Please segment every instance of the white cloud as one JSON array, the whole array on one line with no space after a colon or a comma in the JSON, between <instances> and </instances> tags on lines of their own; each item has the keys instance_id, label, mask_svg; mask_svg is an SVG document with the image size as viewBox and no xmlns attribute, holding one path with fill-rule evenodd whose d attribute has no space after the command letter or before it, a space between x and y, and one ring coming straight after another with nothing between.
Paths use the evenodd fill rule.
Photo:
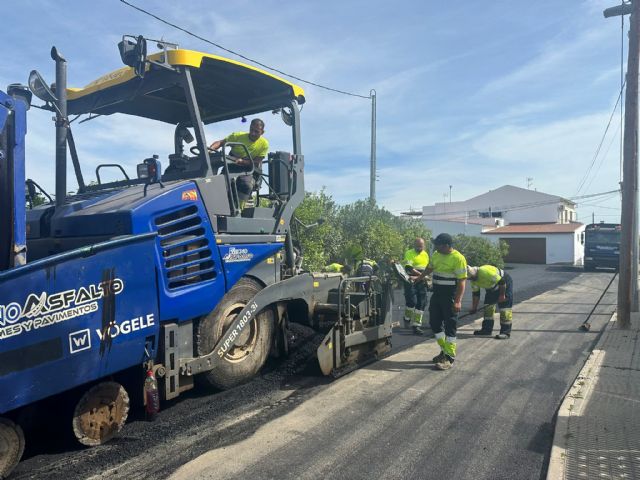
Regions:
<instances>
[{"instance_id":1,"label":"white cloud","mask_svg":"<svg viewBox=\"0 0 640 480\"><path fill-rule=\"evenodd\" d=\"M575 62L582 63L589 60L594 48L601 45L604 39L610 36L606 28L594 28L579 33L573 40L568 42L564 39L552 41L545 45L537 56L520 67L509 73L493 80L485 84L478 93L481 96L498 93L511 88L527 88L540 87L566 75L569 65Z\"/></svg>"},{"instance_id":2,"label":"white cloud","mask_svg":"<svg viewBox=\"0 0 640 480\"><path fill-rule=\"evenodd\" d=\"M486 163L490 168L503 173L507 178L514 175L535 177L536 186L542 191L568 197L575 194L580 183L591 163L609 117L609 113L604 113L586 115L539 125L525 126L505 126L491 130L472 143L473 149ZM616 148L607 151L607 146L618 139L615 119L593 168L590 172L585 185L601 192L617 188L618 174L618 165ZM589 190L584 188L581 194Z\"/></svg>"}]
</instances>

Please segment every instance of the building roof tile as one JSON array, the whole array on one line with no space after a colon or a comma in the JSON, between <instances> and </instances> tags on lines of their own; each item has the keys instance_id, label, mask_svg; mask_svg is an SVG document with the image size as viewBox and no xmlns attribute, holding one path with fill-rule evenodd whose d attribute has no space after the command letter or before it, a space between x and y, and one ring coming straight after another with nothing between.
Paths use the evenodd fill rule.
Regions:
<instances>
[{"instance_id":1,"label":"building roof tile","mask_svg":"<svg viewBox=\"0 0 640 480\"><path fill-rule=\"evenodd\" d=\"M582 223L576 222L564 224L551 223L531 224L512 224L483 232L483 234L491 235L502 234L526 234L530 233L547 234L551 234L572 233L584 226Z\"/></svg>"}]
</instances>

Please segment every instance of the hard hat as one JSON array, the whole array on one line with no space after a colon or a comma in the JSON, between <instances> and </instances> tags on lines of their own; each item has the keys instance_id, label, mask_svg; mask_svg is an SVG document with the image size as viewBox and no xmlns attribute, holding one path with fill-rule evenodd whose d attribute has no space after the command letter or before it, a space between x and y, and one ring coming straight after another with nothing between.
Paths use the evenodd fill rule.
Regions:
<instances>
[{"instance_id":1,"label":"hard hat","mask_svg":"<svg viewBox=\"0 0 640 480\"><path fill-rule=\"evenodd\" d=\"M478 267L472 266L467 266L467 275L470 277L474 277L477 275L478 271Z\"/></svg>"}]
</instances>

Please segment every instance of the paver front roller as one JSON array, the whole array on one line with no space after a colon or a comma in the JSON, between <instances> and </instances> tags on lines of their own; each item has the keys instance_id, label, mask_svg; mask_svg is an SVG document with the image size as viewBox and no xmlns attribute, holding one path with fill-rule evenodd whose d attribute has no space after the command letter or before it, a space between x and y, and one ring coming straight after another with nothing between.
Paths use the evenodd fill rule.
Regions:
<instances>
[{"instance_id":1,"label":"paver front roller","mask_svg":"<svg viewBox=\"0 0 640 480\"><path fill-rule=\"evenodd\" d=\"M73 417L73 431L78 441L84 445L91 446L101 445L111 439L124 427L129 411L129 397L125 389L118 382L100 382L84 393L76 405Z\"/></svg>"},{"instance_id":2,"label":"paver front roller","mask_svg":"<svg viewBox=\"0 0 640 480\"><path fill-rule=\"evenodd\" d=\"M23 432L20 426L8 419L0 417L0 479L4 479L8 476L18 463L24 451L25 443Z\"/></svg>"}]
</instances>

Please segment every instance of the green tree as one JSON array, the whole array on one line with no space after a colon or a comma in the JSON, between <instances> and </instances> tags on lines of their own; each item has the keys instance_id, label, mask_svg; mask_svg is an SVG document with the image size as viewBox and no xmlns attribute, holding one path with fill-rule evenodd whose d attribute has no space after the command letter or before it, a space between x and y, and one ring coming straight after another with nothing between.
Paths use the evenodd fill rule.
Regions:
<instances>
[{"instance_id":1,"label":"green tree","mask_svg":"<svg viewBox=\"0 0 640 480\"><path fill-rule=\"evenodd\" d=\"M406 248L413 245L416 238L423 238L425 241L428 248L431 238L431 231L426 227L422 221L414 218L399 217L395 217L395 220L397 227L401 234Z\"/></svg>"},{"instance_id":2,"label":"green tree","mask_svg":"<svg viewBox=\"0 0 640 480\"><path fill-rule=\"evenodd\" d=\"M478 266L483 265L492 265L500 268L504 268L504 258L508 252L508 244L502 240L497 244L486 239L478 237L461 235L454 236L454 247L458 250L465 256L468 265Z\"/></svg>"},{"instance_id":3,"label":"green tree","mask_svg":"<svg viewBox=\"0 0 640 480\"><path fill-rule=\"evenodd\" d=\"M307 193L304 200L296 210L295 217L303 223L309 225L322 220L322 224L309 228L305 228L294 222L295 226L294 238L299 244L304 257L304 268L314 271L319 271L328 264L337 259L338 251L342 243L342 236L337 224L336 218L338 207L330 195L322 191L315 193Z\"/></svg>"},{"instance_id":4,"label":"green tree","mask_svg":"<svg viewBox=\"0 0 640 480\"><path fill-rule=\"evenodd\" d=\"M402 255L403 247L403 237L399 227L400 225L395 216L385 209L368 201L360 200L340 208L337 219L345 242L342 251L348 262L352 264L363 258L371 258L378 261L388 257L398 258Z\"/></svg>"},{"instance_id":5,"label":"green tree","mask_svg":"<svg viewBox=\"0 0 640 480\"><path fill-rule=\"evenodd\" d=\"M27 192L25 200L27 208L34 208L49 202L49 200L42 194L40 192L36 192L34 196L30 199Z\"/></svg>"},{"instance_id":6,"label":"green tree","mask_svg":"<svg viewBox=\"0 0 640 480\"><path fill-rule=\"evenodd\" d=\"M431 235L428 229L418 220L410 218L398 218L387 210L366 200L362 200L339 207L330 195L322 191L315 193L307 193L305 199L296 211L296 218L306 224L312 224L323 218L323 224L306 229L298 225L294 236L301 247L304 255L304 268L311 270L318 270L334 261L354 267L361 259L370 258L379 262L390 258L401 259L406 248L411 245L416 237L422 237L428 241Z\"/></svg>"}]
</instances>

